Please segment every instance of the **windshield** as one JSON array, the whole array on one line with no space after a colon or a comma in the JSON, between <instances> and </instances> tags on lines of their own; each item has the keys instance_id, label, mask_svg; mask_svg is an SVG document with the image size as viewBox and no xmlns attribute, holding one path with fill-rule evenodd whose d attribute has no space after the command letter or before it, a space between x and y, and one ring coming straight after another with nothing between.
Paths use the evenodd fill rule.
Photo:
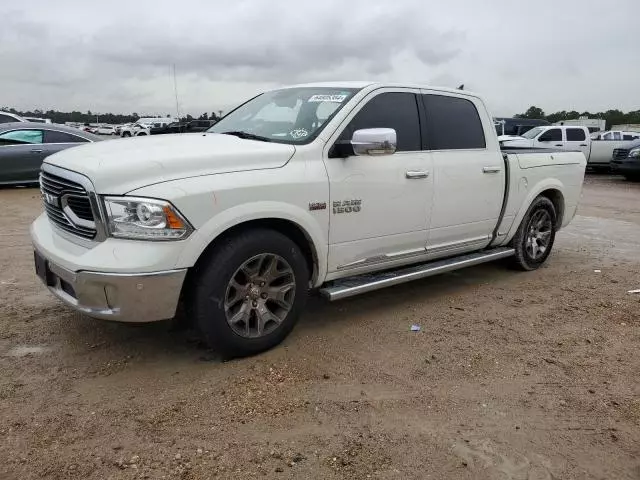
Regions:
<instances>
[{"instance_id":1,"label":"windshield","mask_svg":"<svg viewBox=\"0 0 640 480\"><path fill-rule=\"evenodd\" d=\"M541 127L535 127L521 135L523 137L528 139L532 139L534 138L545 129Z\"/></svg>"},{"instance_id":2,"label":"windshield","mask_svg":"<svg viewBox=\"0 0 640 480\"><path fill-rule=\"evenodd\" d=\"M351 98L359 90L346 88L304 87L278 90L264 93L242 105L224 117L207 131L211 133L219 133L248 134L244 138L251 136L268 141L297 144L308 143L316 137L327 123Z\"/></svg>"}]
</instances>

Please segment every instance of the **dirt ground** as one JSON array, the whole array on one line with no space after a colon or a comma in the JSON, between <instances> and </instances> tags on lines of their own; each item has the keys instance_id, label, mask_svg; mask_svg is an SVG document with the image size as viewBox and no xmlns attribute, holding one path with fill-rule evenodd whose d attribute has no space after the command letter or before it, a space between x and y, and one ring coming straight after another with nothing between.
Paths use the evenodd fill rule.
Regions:
<instances>
[{"instance_id":1,"label":"dirt ground","mask_svg":"<svg viewBox=\"0 0 640 480\"><path fill-rule=\"evenodd\" d=\"M280 347L256 357L224 363L185 332L172 330L170 323L135 326L92 320L70 311L49 294L34 275L27 227L41 209L36 189L0 189L3 225L0 242L0 479L267 478L346 479L640 479L640 295L626 292L640 288L640 186L612 176L589 176L577 218L558 238L554 253L545 267L529 274L510 271L497 262L331 304L314 298L294 333ZM409 331L412 323L423 327L419 333Z\"/></svg>"}]
</instances>

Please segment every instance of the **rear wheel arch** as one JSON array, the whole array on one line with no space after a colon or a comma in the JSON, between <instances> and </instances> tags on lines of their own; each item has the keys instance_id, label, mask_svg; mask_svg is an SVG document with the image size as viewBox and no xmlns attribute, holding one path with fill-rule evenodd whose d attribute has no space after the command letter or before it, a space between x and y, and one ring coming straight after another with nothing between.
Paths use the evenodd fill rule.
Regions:
<instances>
[{"instance_id":1,"label":"rear wheel arch","mask_svg":"<svg viewBox=\"0 0 640 480\"><path fill-rule=\"evenodd\" d=\"M547 198L553 203L556 213L556 229L560 229L562 225L565 211L565 201L564 196L560 190L553 188L542 191L538 196L542 196Z\"/></svg>"}]
</instances>

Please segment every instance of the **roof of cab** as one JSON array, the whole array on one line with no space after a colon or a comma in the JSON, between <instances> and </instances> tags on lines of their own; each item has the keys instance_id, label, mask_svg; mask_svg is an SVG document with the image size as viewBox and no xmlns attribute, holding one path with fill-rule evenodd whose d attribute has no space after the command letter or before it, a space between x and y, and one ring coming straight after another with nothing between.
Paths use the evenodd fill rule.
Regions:
<instances>
[{"instance_id":1,"label":"roof of cab","mask_svg":"<svg viewBox=\"0 0 640 480\"><path fill-rule=\"evenodd\" d=\"M329 82L320 82L301 84L289 85L281 87L275 88L273 90L293 88L301 88L305 87L318 88L350 88L361 89L368 88L372 90L378 88L390 87L393 88L410 88L437 91L475 97L479 97L479 95L471 91L442 87L419 84L396 82L353 81L333 81Z\"/></svg>"}]
</instances>

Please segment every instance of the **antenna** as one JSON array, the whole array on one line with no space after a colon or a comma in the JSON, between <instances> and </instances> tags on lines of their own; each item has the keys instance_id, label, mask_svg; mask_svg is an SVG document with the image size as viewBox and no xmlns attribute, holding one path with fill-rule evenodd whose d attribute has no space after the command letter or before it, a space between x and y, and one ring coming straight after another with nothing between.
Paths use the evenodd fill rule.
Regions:
<instances>
[{"instance_id":1,"label":"antenna","mask_svg":"<svg viewBox=\"0 0 640 480\"><path fill-rule=\"evenodd\" d=\"M174 91L175 95L176 107L177 118L180 119L180 115L179 104L177 86L176 73L176 69L175 64L172 65L173 69L173 73Z\"/></svg>"}]
</instances>

